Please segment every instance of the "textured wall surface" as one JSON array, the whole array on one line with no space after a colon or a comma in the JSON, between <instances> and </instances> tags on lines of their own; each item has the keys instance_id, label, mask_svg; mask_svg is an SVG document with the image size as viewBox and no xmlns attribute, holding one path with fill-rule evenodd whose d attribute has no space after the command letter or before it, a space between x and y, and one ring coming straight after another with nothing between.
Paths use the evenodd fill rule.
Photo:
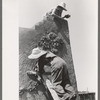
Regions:
<instances>
[{"instance_id":1,"label":"textured wall surface","mask_svg":"<svg viewBox=\"0 0 100 100\"><path fill-rule=\"evenodd\" d=\"M26 73L26 71L31 70L35 63L35 59L33 62L33 60L29 60L28 57L28 56L31 52L31 50L35 47L37 43L44 34L48 34L50 32L54 32L60 36L63 40L65 44L64 48L60 54L59 56L63 58L66 62L68 66L68 70L70 78L70 80L72 84L76 91L77 93L77 84L75 75L73 62L71 50L70 43L69 32L68 28L68 24L67 20L62 20L55 18L54 18L51 16L46 16L42 21L38 23L33 27L31 29L23 28L19 28L19 86L20 88L24 88L27 89L35 86L36 82L29 79ZM40 86L37 88L38 89L31 92L26 91L23 95L20 96L20 100L48 100L50 99L46 98L45 92L45 88L42 86Z\"/></svg>"},{"instance_id":2,"label":"textured wall surface","mask_svg":"<svg viewBox=\"0 0 100 100\"><path fill-rule=\"evenodd\" d=\"M81 100L95 100L95 93L79 93L80 99Z\"/></svg>"}]
</instances>

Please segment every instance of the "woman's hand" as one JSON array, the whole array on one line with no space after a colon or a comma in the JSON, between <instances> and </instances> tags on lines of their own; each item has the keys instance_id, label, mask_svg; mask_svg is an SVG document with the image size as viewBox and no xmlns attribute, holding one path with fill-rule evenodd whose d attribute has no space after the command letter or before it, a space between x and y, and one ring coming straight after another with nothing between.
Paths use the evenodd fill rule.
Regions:
<instances>
[{"instance_id":1,"label":"woman's hand","mask_svg":"<svg viewBox=\"0 0 100 100\"><path fill-rule=\"evenodd\" d=\"M63 17L64 18L70 18L72 16L68 14Z\"/></svg>"},{"instance_id":2,"label":"woman's hand","mask_svg":"<svg viewBox=\"0 0 100 100\"><path fill-rule=\"evenodd\" d=\"M37 72L33 71L27 71L27 73L26 71L27 75L37 75Z\"/></svg>"}]
</instances>

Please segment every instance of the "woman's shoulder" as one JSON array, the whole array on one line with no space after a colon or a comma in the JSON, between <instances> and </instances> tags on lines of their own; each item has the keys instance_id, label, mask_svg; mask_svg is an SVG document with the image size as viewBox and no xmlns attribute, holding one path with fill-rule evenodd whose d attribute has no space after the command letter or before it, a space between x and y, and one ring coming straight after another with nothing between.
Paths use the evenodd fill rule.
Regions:
<instances>
[{"instance_id":1,"label":"woman's shoulder","mask_svg":"<svg viewBox=\"0 0 100 100\"><path fill-rule=\"evenodd\" d=\"M60 57L56 56L53 60L52 63L55 64L66 65L66 62Z\"/></svg>"}]
</instances>

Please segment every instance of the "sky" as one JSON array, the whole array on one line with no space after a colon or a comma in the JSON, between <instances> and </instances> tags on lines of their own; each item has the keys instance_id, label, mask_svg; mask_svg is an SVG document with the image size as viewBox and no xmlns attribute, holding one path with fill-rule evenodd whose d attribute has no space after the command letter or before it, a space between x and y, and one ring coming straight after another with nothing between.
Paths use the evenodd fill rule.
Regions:
<instances>
[{"instance_id":1,"label":"sky","mask_svg":"<svg viewBox=\"0 0 100 100\"><path fill-rule=\"evenodd\" d=\"M84 91L88 90L90 92L96 92L97 94L97 86L98 80L97 82L98 69L97 65L98 61L97 59L98 51L97 53L98 47L97 48L98 34L98 28L97 30L98 22L97 18L98 14L97 8L98 3L97 0L3 0L3 20L2 18L3 26L2 25L3 33L2 35L3 39L3 48L2 46L3 54L3 61L2 59L3 65L3 83L3 100L8 100L6 99L13 100L18 100L19 96L18 93L19 85L18 87L19 76L18 78L19 72L18 65L19 58L18 37L18 27L30 28L43 19L44 14L61 2L65 2L67 5L67 12L64 12L65 15L66 13L71 15L71 19L68 19L71 45L73 59L75 72L77 81L78 89L80 91Z\"/></svg>"},{"instance_id":2,"label":"sky","mask_svg":"<svg viewBox=\"0 0 100 100\"><path fill-rule=\"evenodd\" d=\"M97 0L41 0L43 1L37 0L20 0L19 5L19 26L22 27L30 28L43 19L44 14L61 2L65 2L68 11L67 12L63 12L63 16L65 14L70 14L71 16L70 20L69 18L68 21L69 25L70 37L72 53L74 64L75 71L77 82L79 92L80 91L84 91L95 92L97 89L97 15Z\"/></svg>"}]
</instances>

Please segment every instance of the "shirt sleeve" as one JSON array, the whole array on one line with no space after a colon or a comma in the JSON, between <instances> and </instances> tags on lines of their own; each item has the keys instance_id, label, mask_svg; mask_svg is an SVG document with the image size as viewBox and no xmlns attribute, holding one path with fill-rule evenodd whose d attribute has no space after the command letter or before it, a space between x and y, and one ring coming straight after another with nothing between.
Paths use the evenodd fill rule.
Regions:
<instances>
[{"instance_id":1,"label":"shirt sleeve","mask_svg":"<svg viewBox=\"0 0 100 100\"><path fill-rule=\"evenodd\" d=\"M51 71L51 80L53 85L57 86L58 85L62 85L64 88L66 84L70 84L71 85L69 76L67 66L65 63L59 61L59 62L53 65Z\"/></svg>"},{"instance_id":2,"label":"shirt sleeve","mask_svg":"<svg viewBox=\"0 0 100 100\"><path fill-rule=\"evenodd\" d=\"M52 84L54 85L58 85L62 83L62 72L63 74L62 70L63 72L63 68L62 64L57 63L53 65L51 71L51 76Z\"/></svg>"}]
</instances>

